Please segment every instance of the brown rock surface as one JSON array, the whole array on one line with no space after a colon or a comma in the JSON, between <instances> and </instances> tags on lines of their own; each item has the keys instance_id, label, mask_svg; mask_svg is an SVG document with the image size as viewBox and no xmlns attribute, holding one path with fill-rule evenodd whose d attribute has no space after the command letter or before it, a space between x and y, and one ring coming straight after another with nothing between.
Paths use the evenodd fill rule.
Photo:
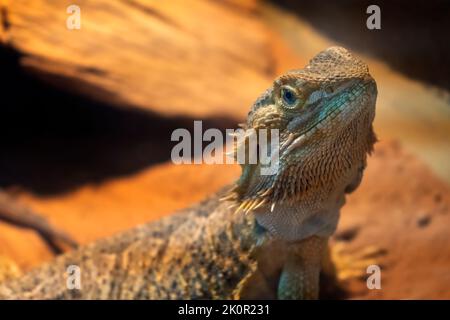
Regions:
<instances>
[{"instance_id":1,"label":"brown rock surface","mask_svg":"<svg viewBox=\"0 0 450 320\"><path fill-rule=\"evenodd\" d=\"M367 290L364 281L352 281L349 285L351 296L357 298L407 299L450 299L450 276L448 272L450 264L450 188L446 183L435 177L429 169L414 156L404 151L398 143L390 142L382 142L377 145L374 155L370 158L362 185L349 199L342 213L338 234L350 230L357 232L345 243L347 252L356 252L370 246L375 246L386 251L386 256L380 257L382 290Z\"/></svg>"}]
</instances>

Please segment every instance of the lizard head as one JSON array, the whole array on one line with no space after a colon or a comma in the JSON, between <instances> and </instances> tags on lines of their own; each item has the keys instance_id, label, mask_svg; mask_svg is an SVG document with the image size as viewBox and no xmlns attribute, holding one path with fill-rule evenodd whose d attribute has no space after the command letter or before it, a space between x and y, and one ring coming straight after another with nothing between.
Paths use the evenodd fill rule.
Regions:
<instances>
[{"instance_id":1,"label":"lizard head","mask_svg":"<svg viewBox=\"0 0 450 320\"><path fill-rule=\"evenodd\" d=\"M354 166L364 165L367 153L371 151L376 140L372 129L377 91L375 82L370 75L366 64L341 47L331 47L321 52L313 58L305 68L291 71L277 78L273 83L255 102L248 115L244 130L277 129L279 138L278 166L273 175L261 175L261 163L242 165L242 174L232 190L228 199L233 199L242 211L248 212L264 206L273 209L277 203L293 203L304 200L307 195L313 193L321 194L331 192Z\"/></svg>"}]
</instances>

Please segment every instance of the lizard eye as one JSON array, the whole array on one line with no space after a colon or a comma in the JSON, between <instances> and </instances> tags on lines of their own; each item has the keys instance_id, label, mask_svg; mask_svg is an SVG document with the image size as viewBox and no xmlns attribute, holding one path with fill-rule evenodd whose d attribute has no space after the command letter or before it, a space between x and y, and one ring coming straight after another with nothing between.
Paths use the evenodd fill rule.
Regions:
<instances>
[{"instance_id":1,"label":"lizard eye","mask_svg":"<svg viewBox=\"0 0 450 320\"><path fill-rule=\"evenodd\" d=\"M283 103L286 107L290 108L295 107L299 100L294 90L288 87L283 87L282 89L281 87L281 91L280 95Z\"/></svg>"}]
</instances>

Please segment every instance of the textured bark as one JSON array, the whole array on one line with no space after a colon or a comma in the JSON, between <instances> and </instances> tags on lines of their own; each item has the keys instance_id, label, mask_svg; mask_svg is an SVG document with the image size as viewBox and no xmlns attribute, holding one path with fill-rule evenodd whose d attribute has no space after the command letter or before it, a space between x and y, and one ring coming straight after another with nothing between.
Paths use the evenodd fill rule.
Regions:
<instances>
[{"instance_id":1,"label":"textured bark","mask_svg":"<svg viewBox=\"0 0 450 320\"><path fill-rule=\"evenodd\" d=\"M1 15L0 40L22 54L21 64L44 79L73 93L80 93L123 107L137 107L167 115L211 116L224 115L239 117L243 116L257 93L266 87L271 77L271 63L268 52L268 35L255 10L255 1L230 1L184 0L158 1L130 0L81 0L76 2L81 10L81 30L68 30L66 26L68 1L58 0L14 0L4 2ZM244 85L246 90L236 90Z\"/></svg>"}]
</instances>

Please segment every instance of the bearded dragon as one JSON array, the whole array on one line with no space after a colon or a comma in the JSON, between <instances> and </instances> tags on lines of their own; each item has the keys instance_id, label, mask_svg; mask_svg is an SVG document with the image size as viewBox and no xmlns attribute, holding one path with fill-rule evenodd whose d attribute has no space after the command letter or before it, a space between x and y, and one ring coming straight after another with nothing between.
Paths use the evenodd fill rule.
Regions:
<instances>
[{"instance_id":1,"label":"bearded dragon","mask_svg":"<svg viewBox=\"0 0 450 320\"><path fill-rule=\"evenodd\" d=\"M377 91L375 81L370 75L366 64L341 47L331 47L319 53L302 69L291 71L277 78L251 107L244 129L277 129L279 133L279 164L275 174L261 175L262 163L242 164L242 175L234 185L196 205L155 222L140 226L110 238L101 240L61 256L50 262L0 286L0 298L19 299L247 299L251 298L316 299L319 293L319 275L323 265L327 263L327 241L336 229L340 209L344 204L346 194L356 189L361 181L367 158L376 140L372 125L374 119ZM69 266L78 267L81 287L74 289L67 285L71 276L67 272Z\"/></svg>"}]
</instances>

